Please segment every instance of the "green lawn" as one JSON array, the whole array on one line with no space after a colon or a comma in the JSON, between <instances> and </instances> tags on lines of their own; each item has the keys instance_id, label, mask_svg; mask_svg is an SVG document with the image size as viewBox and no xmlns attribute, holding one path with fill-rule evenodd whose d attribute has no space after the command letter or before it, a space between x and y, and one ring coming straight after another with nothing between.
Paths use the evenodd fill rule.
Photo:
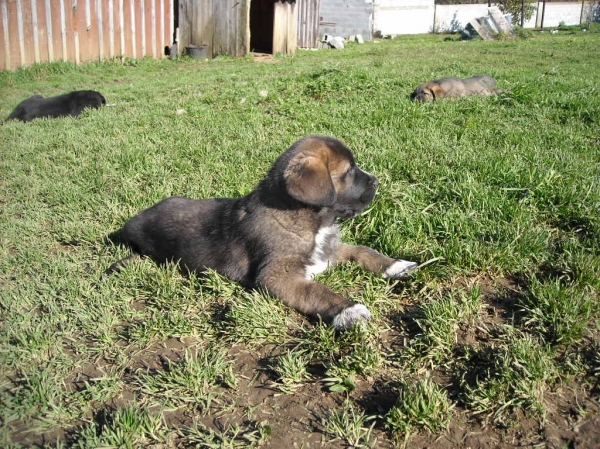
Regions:
<instances>
[{"instance_id":1,"label":"green lawn","mask_svg":"<svg viewBox=\"0 0 600 449\"><path fill-rule=\"evenodd\" d=\"M342 51L303 51L265 63L244 59L109 62L78 66L58 62L0 74L0 117L5 118L22 99L38 93L49 96L80 89L100 90L115 107L83 112L82 117L0 124L0 447L290 447L422 447L503 447L507 446L596 447L600 444L600 132L600 27L583 32L575 29L508 42L458 41L451 35L410 36L349 47ZM382 181L370 210L342 226L345 241L371 246L392 257L430 263L408 281L387 281L349 264L326 272L316 279L371 309L374 321L344 333L305 318L260 291L247 291L215 273L200 278L183 276L175 266L160 267L148 260L137 261L118 274L104 277L103 270L129 252L106 241L130 216L167 196L224 197L244 195L254 188L276 157L299 138L314 133L337 136L353 150L359 164ZM424 81L447 76L466 77L489 73L507 95L416 104L409 101L410 92Z\"/></svg>"}]
</instances>

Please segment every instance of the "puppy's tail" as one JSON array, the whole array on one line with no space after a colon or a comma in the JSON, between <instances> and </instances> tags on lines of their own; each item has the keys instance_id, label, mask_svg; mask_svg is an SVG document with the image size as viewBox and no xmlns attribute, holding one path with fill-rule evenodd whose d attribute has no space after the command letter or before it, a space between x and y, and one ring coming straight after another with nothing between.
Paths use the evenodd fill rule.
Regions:
<instances>
[{"instance_id":1,"label":"puppy's tail","mask_svg":"<svg viewBox=\"0 0 600 449\"><path fill-rule=\"evenodd\" d=\"M124 268L132 261L140 257L137 253L133 253L128 256L114 263L105 271L105 275L110 275L114 273L119 272Z\"/></svg>"},{"instance_id":2,"label":"puppy's tail","mask_svg":"<svg viewBox=\"0 0 600 449\"><path fill-rule=\"evenodd\" d=\"M140 256L134 252L126 257L112 264L104 273L105 275L109 275L120 271L133 260ZM122 238L122 230L120 229L110 234L105 237L105 243L115 245L128 245Z\"/></svg>"},{"instance_id":3,"label":"puppy's tail","mask_svg":"<svg viewBox=\"0 0 600 449\"><path fill-rule=\"evenodd\" d=\"M113 232L107 235L104 240L105 240L104 243L109 244L119 245L123 245L125 243L122 239L122 230L120 229L118 230Z\"/></svg>"}]
</instances>

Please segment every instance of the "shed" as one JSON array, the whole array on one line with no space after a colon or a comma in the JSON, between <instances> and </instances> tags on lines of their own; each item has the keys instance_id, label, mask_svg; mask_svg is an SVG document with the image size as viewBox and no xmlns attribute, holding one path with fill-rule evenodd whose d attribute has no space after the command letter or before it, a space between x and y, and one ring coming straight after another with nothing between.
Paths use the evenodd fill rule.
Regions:
<instances>
[{"instance_id":1,"label":"shed","mask_svg":"<svg viewBox=\"0 0 600 449\"><path fill-rule=\"evenodd\" d=\"M178 47L180 52L188 45L206 46L208 58L223 54L234 56L244 56L252 51L275 54L280 53L291 54L295 52L297 43L297 23L296 0L176 0L177 5L176 26L179 30Z\"/></svg>"}]
</instances>

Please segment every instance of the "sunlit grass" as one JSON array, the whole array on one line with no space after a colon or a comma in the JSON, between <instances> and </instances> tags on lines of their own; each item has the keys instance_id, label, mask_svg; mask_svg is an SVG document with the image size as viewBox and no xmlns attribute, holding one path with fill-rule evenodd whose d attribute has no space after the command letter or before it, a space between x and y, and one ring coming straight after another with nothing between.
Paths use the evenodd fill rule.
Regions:
<instances>
[{"instance_id":1,"label":"sunlit grass","mask_svg":"<svg viewBox=\"0 0 600 449\"><path fill-rule=\"evenodd\" d=\"M291 404L302 403L319 422L297 422L303 436L317 431L328 444L363 446L405 440L414 433L442 435L454 417L501 428L518 426L515 415L544 421L550 394L566 379L580 389L569 407L554 407L562 417L596 394L600 370L598 333L600 274L600 88L596 26L585 33L576 29L556 35L540 34L510 42L455 42L440 36L409 36L327 52L300 51L269 64L223 57L210 61L181 60L108 62L82 65L55 63L0 74L0 119L25 98L39 92L46 96L87 88L101 91L115 107L84 112L80 118L0 124L0 447L28 447L58 438L56 445L83 447L134 447L156 446L256 447L289 430ZM297 139L312 133L332 135L349 144L359 164L382 181L376 199L365 213L341 226L345 242L368 245L393 257L431 263L407 281L387 281L350 265L329 270L316 280L370 309L374 320L342 333L288 309L261 290L247 290L213 272L201 277L183 275L174 264L160 266L142 258L116 275L104 276L105 269L128 252L106 239L131 216L166 196L225 197L245 195L254 188L276 157ZM433 78L490 74L507 94L417 105L407 99L415 86ZM378 384L386 385L391 405L373 411L363 401ZM320 402L332 408L325 413L315 408Z\"/></svg>"}]
</instances>

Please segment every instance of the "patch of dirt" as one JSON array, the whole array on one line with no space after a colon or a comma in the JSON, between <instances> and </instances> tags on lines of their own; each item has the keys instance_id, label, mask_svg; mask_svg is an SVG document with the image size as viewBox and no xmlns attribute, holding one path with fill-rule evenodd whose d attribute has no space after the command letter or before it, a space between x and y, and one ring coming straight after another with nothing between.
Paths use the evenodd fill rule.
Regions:
<instances>
[{"instance_id":1,"label":"patch of dirt","mask_svg":"<svg viewBox=\"0 0 600 449\"><path fill-rule=\"evenodd\" d=\"M265 423L272 431L263 447L276 448L346 448L346 442L328 433L323 424L332 411L341 409L347 393L331 393L318 381L325 376L323 367L309 367L314 379L297 388L293 394L284 394L274 386L274 376L267 367L269 360L285 349L277 345L265 345L255 350L242 345L233 345L229 351L237 381L235 388L219 387L220 398L205 415L200 415L188 409L163 412L166 425L171 428L181 428L198 422L210 429L221 432L235 425L250 431L258 423ZM470 379L458 379L451 366L431 373L438 384L446 386L451 398L457 403L452 420L446 431L434 434L424 431L411 435L406 447L418 449L547 447L552 448L600 448L600 398L593 385L580 383L575 379L566 384L559 384L544 393L545 418L541 420L528 418L519 410L514 411L510 428L495 426L465 408L458 397L458 382ZM512 323L522 291L517 283L507 279L480 278L461 280L467 288L475 282L482 287L482 308L476 323L462 324L457 333L454 358L462 358L461 351L476 349L493 351L493 329ZM403 446L403 440L387 431L383 417L397 402L399 386L384 367L374 378L358 378L355 390L347 394L366 416L376 416L371 441L378 440L374 447L389 449ZM163 370L167 363L181 360L187 348L202 347L203 341L192 338L171 338L141 350L127 349L129 360L127 370L122 378L125 384L119 395L100 407L112 409L130 404L135 397L131 381L138 369ZM400 315L390 317L391 329L379 335L380 345L395 352L402 351L403 341L416 332L414 319L419 307L408 305ZM72 443L69 431L34 434L23 423L15 423L12 427L22 430L13 434L20 444L42 445L58 438ZM104 376L102 365L87 363L81 365L69 381L73 389L83 389L86 380ZM585 337L579 351L586 358L595 359L596 355L592 353L600 341L600 334L596 330ZM144 302L131 303L134 310L144 308ZM181 445L175 436L174 446Z\"/></svg>"},{"instance_id":2,"label":"patch of dirt","mask_svg":"<svg viewBox=\"0 0 600 449\"><path fill-rule=\"evenodd\" d=\"M253 52L251 53L253 61L257 62L270 63L277 63L278 61L274 58L273 54Z\"/></svg>"}]
</instances>

